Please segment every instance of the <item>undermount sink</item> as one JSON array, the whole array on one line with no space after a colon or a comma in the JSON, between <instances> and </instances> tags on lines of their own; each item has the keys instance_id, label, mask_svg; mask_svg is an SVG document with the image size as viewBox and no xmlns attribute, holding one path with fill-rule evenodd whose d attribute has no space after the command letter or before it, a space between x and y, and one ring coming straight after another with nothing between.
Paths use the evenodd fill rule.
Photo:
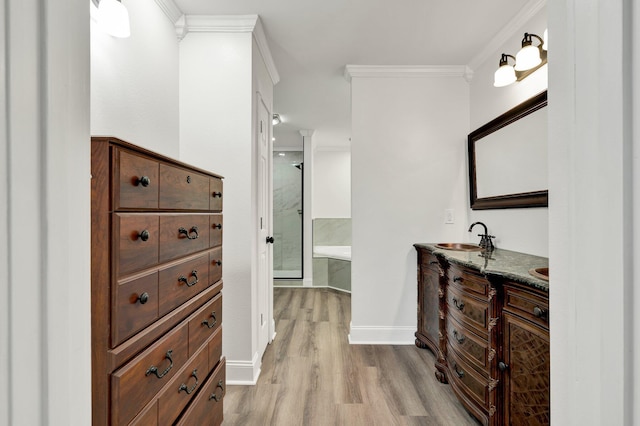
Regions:
<instances>
[{"instance_id":1,"label":"undermount sink","mask_svg":"<svg viewBox=\"0 0 640 426\"><path fill-rule=\"evenodd\" d=\"M477 245L473 244L461 243L440 243L436 244L437 248L456 251L480 251L481 247Z\"/></svg>"},{"instance_id":2,"label":"undermount sink","mask_svg":"<svg viewBox=\"0 0 640 426\"><path fill-rule=\"evenodd\" d=\"M539 268L531 269L527 272L533 276L540 279L547 281L549 281L549 270L548 266L543 268Z\"/></svg>"}]
</instances>

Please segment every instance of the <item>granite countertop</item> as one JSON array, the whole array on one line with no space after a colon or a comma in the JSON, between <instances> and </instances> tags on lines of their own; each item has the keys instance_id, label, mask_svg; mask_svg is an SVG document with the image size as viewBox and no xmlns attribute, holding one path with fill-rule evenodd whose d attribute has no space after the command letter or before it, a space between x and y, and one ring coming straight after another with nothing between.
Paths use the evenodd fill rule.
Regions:
<instances>
[{"instance_id":1,"label":"granite countertop","mask_svg":"<svg viewBox=\"0 0 640 426\"><path fill-rule=\"evenodd\" d=\"M491 253L490 257L486 257L479 251L469 252L440 249L433 243L416 243L415 247L422 247L427 249L433 253L444 257L450 262L474 269L488 276L494 276L504 278L531 286L549 292L549 282L535 277L529 274L529 269L548 267L548 258L507 250L497 248Z\"/></svg>"}]
</instances>

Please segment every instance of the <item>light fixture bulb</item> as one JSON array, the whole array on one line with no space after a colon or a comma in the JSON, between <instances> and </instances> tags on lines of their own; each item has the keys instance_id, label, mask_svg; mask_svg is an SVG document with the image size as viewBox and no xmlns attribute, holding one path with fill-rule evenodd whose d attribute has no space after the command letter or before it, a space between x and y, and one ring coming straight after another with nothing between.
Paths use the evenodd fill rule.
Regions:
<instances>
[{"instance_id":1,"label":"light fixture bulb","mask_svg":"<svg viewBox=\"0 0 640 426\"><path fill-rule=\"evenodd\" d=\"M100 0L98 7L98 22L100 27L107 33L115 37L122 38L126 38L130 36L130 23L128 11L124 5L119 0Z\"/></svg>"},{"instance_id":2,"label":"light fixture bulb","mask_svg":"<svg viewBox=\"0 0 640 426\"><path fill-rule=\"evenodd\" d=\"M543 34L543 43L542 48L546 51L548 51L548 29L545 29L544 33Z\"/></svg>"},{"instance_id":3,"label":"light fixture bulb","mask_svg":"<svg viewBox=\"0 0 640 426\"><path fill-rule=\"evenodd\" d=\"M277 114L273 114L273 118L272 123L274 125L280 124L282 121L280 115L276 113Z\"/></svg>"},{"instance_id":4,"label":"light fixture bulb","mask_svg":"<svg viewBox=\"0 0 640 426\"><path fill-rule=\"evenodd\" d=\"M525 33L522 42L522 48L516 55L515 59L516 63L514 67L516 71L525 71L533 68L540 64L542 61L540 53L540 48L532 45L532 37L536 37L542 45L543 41L540 37L533 34Z\"/></svg>"},{"instance_id":5,"label":"light fixture bulb","mask_svg":"<svg viewBox=\"0 0 640 426\"><path fill-rule=\"evenodd\" d=\"M517 80L514 68L510 65L506 64L499 67L494 74L494 87L503 87L509 85L513 83Z\"/></svg>"}]
</instances>

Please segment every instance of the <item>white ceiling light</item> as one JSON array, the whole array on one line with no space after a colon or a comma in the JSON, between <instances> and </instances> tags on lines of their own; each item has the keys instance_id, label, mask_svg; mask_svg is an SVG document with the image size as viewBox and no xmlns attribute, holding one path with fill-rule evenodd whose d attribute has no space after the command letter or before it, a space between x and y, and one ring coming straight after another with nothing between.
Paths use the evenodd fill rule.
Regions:
<instances>
[{"instance_id":1,"label":"white ceiling light","mask_svg":"<svg viewBox=\"0 0 640 426\"><path fill-rule=\"evenodd\" d=\"M522 42L522 48L516 55L515 71L525 71L533 68L542 63L541 52L541 47L544 42L540 37L534 34L525 33ZM540 46L533 46L532 37L537 38L540 42Z\"/></svg>"},{"instance_id":2,"label":"white ceiling light","mask_svg":"<svg viewBox=\"0 0 640 426\"><path fill-rule=\"evenodd\" d=\"M126 38L130 36L130 23L128 11L124 5L118 0L100 0L98 6L98 24L105 32L115 37L122 38Z\"/></svg>"},{"instance_id":3,"label":"white ceiling light","mask_svg":"<svg viewBox=\"0 0 640 426\"><path fill-rule=\"evenodd\" d=\"M275 125L280 124L282 121L280 115L276 113L277 114L273 114L273 119L272 124Z\"/></svg>"}]
</instances>

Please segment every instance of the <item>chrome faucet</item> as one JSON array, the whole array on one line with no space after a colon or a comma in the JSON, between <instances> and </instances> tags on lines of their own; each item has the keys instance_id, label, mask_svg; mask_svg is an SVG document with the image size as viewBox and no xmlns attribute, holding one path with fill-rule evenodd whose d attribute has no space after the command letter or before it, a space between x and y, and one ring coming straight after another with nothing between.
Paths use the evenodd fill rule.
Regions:
<instances>
[{"instance_id":1,"label":"chrome faucet","mask_svg":"<svg viewBox=\"0 0 640 426\"><path fill-rule=\"evenodd\" d=\"M478 234L481 238L479 246L489 252L493 251L495 247L493 244L492 239L496 236L489 235L487 226L481 222L475 222L469 227L468 232L471 232L475 225L481 225L484 229L484 234Z\"/></svg>"}]
</instances>

